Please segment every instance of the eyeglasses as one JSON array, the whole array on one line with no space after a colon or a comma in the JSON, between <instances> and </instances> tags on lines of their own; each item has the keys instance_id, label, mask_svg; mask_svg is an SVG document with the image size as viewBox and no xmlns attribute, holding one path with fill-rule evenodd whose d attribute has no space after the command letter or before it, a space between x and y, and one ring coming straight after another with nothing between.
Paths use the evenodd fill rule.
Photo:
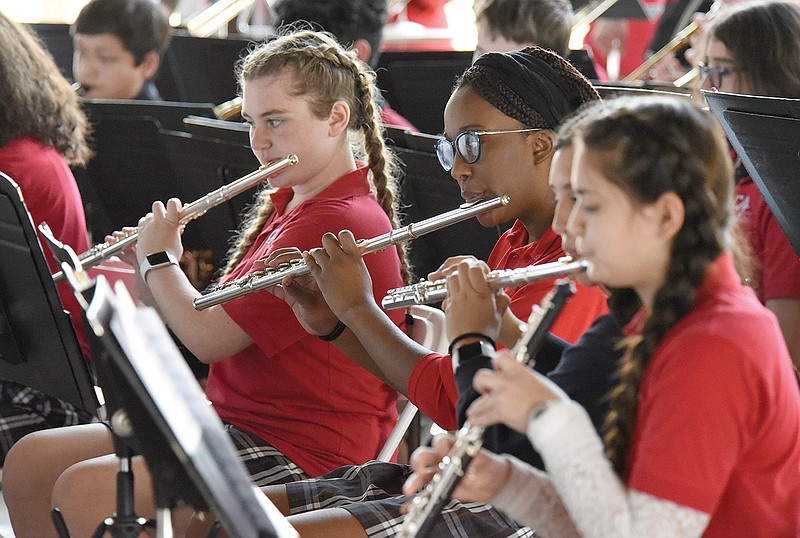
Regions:
<instances>
[{"instance_id":1,"label":"eyeglasses","mask_svg":"<svg viewBox=\"0 0 800 538\"><path fill-rule=\"evenodd\" d=\"M735 73L740 71L739 69L732 67L712 67L701 61L702 62L698 62L698 68L701 79L707 78L712 87L719 88L722 84L723 76L731 73Z\"/></svg>"},{"instance_id":2,"label":"eyeglasses","mask_svg":"<svg viewBox=\"0 0 800 538\"><path fill-rule=\"evenodd\" d=\"M487 135L519 133L546 130L539 128L524 128L526 129L486 131L465 131L456 136L455 140L452 142L444 138L437 140L435 144L435 150L439 161L442 167L447 171L451 171L454 165L456 151L461 159L467 164L473 164L478 161L481 155L481 136Z\"/></svg>"}]
</instances>

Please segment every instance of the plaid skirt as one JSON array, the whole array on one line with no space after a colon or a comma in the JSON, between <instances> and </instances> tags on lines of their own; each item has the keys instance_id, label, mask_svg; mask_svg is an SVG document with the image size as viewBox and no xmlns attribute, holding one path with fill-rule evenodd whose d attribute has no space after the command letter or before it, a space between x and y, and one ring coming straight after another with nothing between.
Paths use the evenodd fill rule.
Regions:
<instances>
[{"instance_id":1,"label":"plaid skirt","mask_svg":"<svg viewBox=\"0 0 800 538\"><path fill-rule=\"evenodd\" d=\"M256 486L263 486L281 484L308 479L308 475L293 462L271 445L253 434L237 427L229 423L225 423L226 430L230 436L237 450L237 454L246 467L251 479Z\"/></svg>"},{"instance_id":2,"label":"plaid skirt","mask_svg":"<svg viewBox=\"0 0 800 538\"><path fill-rule=\"evenodd\" d=\"M10 381L0 380L0 468L4 464L4 460L8 451L14 443L29 433L45 429L89 423L93 420L93 416L84 410L77 408L69 403L47 395L35 389Z\"/></svg>"},{"instance_id":3,"label":"plaid skirt","mask_svg":"<svg viewBox=\"0 0 800 538\"><path fill-rule=\"evenodd\" d=\"M412 497L402 496L402 486L411 472L410 466L375 461L371 461L362 465L342 467L318 478L286 484L286 488L291 515L324 508L343 508L356 518L369 537L386 538L397 535L402 525L404 515L400 513L400 507ZM433 525L430 535L470 538L478 536L495 538L506 537L536 537L531 529L521 526L509 517L489 505L481 503L467 503L451 500L442 510Z\"/></svg>"}]
</instances>

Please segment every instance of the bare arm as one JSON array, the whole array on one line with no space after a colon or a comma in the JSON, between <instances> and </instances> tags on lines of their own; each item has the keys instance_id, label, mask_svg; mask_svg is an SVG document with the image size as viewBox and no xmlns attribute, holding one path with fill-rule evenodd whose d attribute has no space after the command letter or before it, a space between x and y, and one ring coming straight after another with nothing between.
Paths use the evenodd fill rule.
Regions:
<instances>
[{"instance_id":1,"label":"bare arm","mask_svg":"<svg viewBox=\"0 0 800 538\"><path fill-rule=\"evenodd\" d=\"M192 300L200 295L178 266L168 266L152 270L147 275L147 284L159 313L180 340L202 362L211 363L224 359L249 346L254 342L227 314L220 305L201 311L194 310ZM146 255L166 250L179 260L181 255L180 226L178 222L181 206L179 200L171 199L166 207L160 202L154 203L152 213L140 220L137 250L137 260L140 264Z\"/></svg>"},{"instance_id":2,"label":"bare arm","mask_svg":"<svg viewBox=\"0 0 800 538\"><path fill-rule=\"evenodd\" d=\"M338 239L332 234L325 234L322 239L322 247L303 254L309 269L332 312L349 328L335 343L352 358L359 357L359 365L363 359L364 351L384 375L383 379L399 392L406 394L409 378L417 362L431 351L415 342L396 326L377 304L372 294L371 280L352 233L346 230L339 233ZM351 334L359 342L360 346L349 340Z\"/></svg>"}]
</instances>

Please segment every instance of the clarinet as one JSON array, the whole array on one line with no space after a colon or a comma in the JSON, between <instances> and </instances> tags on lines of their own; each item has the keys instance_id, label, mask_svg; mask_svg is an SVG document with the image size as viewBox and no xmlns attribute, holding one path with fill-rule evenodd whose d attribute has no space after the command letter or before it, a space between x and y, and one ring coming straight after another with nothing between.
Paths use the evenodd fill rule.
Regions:
<instances>
[{"instance_id":1,"label":"clarinet","mask_svg":"<svg viewBox=\"0 0 800 538\"><path fill-rule=\"evenodd\" d=\"M465 220L474 216L507 204L511 199L507 196L501 196L496 198L478 203L464 204L456 209L391 231L371 239L360 240L358 244L361 255L379 251L396 244L401 243ZM193 300L194 308L199 311L260 290L278 285L285 277L305 275L310 272L304 259L298 258L277 267L251 273L239 279L222 284L212 291Z\"/></svg>"},{"instance_id":2,"label":"clarinet","mask_svg":"<svg viewBox=\"0 0 800 538\"><path fill-rule=\"evenodd\" d=\"M517 287L540 280L564 276L570 276L585 271L588 266L588 262L581 260L574 261L571 257L564 257L555 262L537 265L532 265L516 269L496 270L488 273L486 279L492 289L496 290L504 288ZM404 308L414 305L423 305L441 302L447 297L446 278L433 281L420 280L418 283L389 290L382 300L382 307L386 310Z\"/></svg>"},{"instance_id":3,"label":"clarinet","mask_svg":"<svg viewBox=\"0 0 800 538\"><path fill-rule=\"evenodd\" d=\"M182 207L179 223L185 224L203 215L210 209L220 204L275 175L287 167L296 164L299 159L293 154L282 159L274 161L262 166L257 170L225 185ZM121 251L138 240L138 228L128 233L123 237L96 245L78 256L83 269L91 268ZM60 282L64 277L63 272L59 271L51 276L55 282Z\"/></svg>"},{"instance_id":4,"label":"clarinet","mask_svg":"<svg viewBox=\"0 0 800 538\"><path fill-rule=\"evenodd\" d=\"M439 464L437 473L426 487L414 497L398 536L402 538L425 538L429 533L437 516L443 507L450 499L453 491L465 474L470 463L478 453L482 445L485 428L474 426L467 423L457 432L455 442L450 451ZM532 367L535 357L545 340L546 334L563 306L575 291L574 283L566 278L556 282L555 286L539 305L535 305L528 320L528 326L516 343L512 351L517 361Z\"/></svg>"}]
</instances>

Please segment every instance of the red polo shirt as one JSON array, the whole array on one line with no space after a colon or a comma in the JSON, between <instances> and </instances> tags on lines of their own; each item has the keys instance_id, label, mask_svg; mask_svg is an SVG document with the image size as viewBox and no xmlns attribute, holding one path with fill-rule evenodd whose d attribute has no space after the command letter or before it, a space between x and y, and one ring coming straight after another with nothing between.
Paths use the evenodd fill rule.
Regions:
<instances>
[{"instance_id":1,"label":"red polo shirt","mask_svg":"<svg viewBox=\"0 0 800 538\"><path fill-rule=\"evenodd\" d=\"M254 344L237 354L211 366L206 393L221 418L257 435L277 448L312 477L347 464L361 463L376 456L396 421L396 393L328 343L305 332L286 303L264 290L224 304L225 311L254 339ZM252 271L253 261L281 247L296 247L305 250L320 246L323 233L350 229L358 239L375 237L391 230L390 222L370 191L366 167L362 165L358 170L344 176L318 195L287 212L286 206L293 196L291 189L281 189L272 196L275 210L243 260L225 280L239 278ZM367 255L364 259L371 273L375 297L383 297L387 290L402 285L399 261L395 247ZM403 311L389 312L396 324L402 323Z\"/></svg>"}]
</instances>

